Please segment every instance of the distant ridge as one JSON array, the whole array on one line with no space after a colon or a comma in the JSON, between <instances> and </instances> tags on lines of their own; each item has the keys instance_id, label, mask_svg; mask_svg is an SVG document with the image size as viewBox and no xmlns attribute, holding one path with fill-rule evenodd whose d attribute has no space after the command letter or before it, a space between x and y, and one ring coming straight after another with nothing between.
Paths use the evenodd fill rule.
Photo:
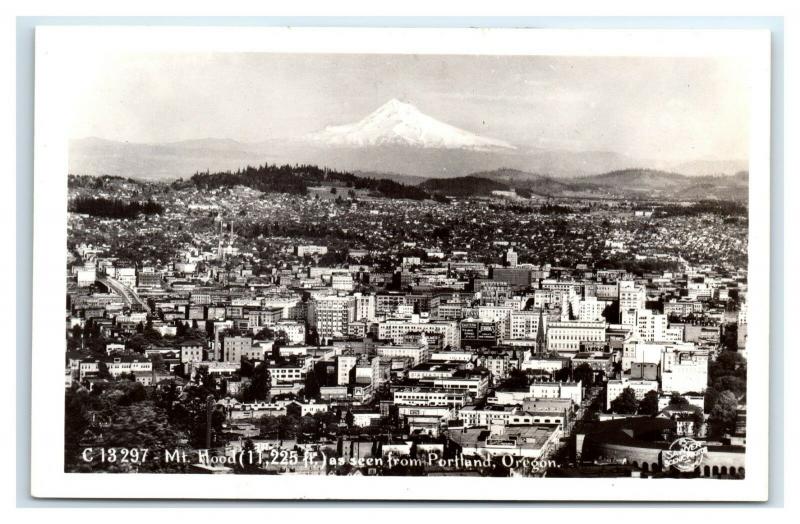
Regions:
<instances>
[{"instance_id":1,"label":"distant ridge","mask_svg":"<svg viewBox=\"0 0 800 524\"><path fill-rule=\"evenodd\" d=\"M505 168L496 170L479 172L453 180L458 184L464 185L460 192L474 194L487 194L490 187L475 180L486 179L513 189L527 191L539 196L559 197L628 198L632 199L661 198L677 200L717 199L742 201L747 200L749 174L745 171L730 175L688 176L676 173L651 169L636 168L612 171L596 175L580 177L572 179L557 179L539 174ZM430 180L423 185L432 190L431 183L440 181Z\"/></svg>"},{"instance_id":2,"label":"distant ridge","mask_svg":"<svg viewBox=\"0 0 800 524\"><path fill-rule=\"evenodd\" d=\"M633 159L609 152L576 152L530 148L478 150L424 147L412 148L408 146L390 144L366 147L327 146L321 143L297 139L276 139L247 143L222 138L209 138L152 144L115 141L93 137L69 141L69 172L76 174L121 176L153 180L187 178L199 171L220 172L265 164L315 165L355 173L366 173L370 176L415 184L430 178L448 178L477 175L507 183L512 179L523 178L529 182L538 181L538 190L542 195L563 190L550 181L569 183L587 181L589 176L629 170L633 167L662 167L656 163ZM709 175L722 174L717 171L705 172L703 167L716 169L723 164L716 162L712 164L694 164L693 168ZM695 175L672 166L663 172ZM729 174L746 171L748 165L745 161L742 168L723 172ZM735 161L730 167L739 166Z\"/></svg>"},{"instance_id":3,"label":"distant ridge","mask_svg":"<svg viewBox=\"0 0 800 524\"><path fill-rule=\"evenodd\" d=\"M601 186L616 186L620 185L631 184L641 189L661 189L689 183L691 178L677 173L653 169L641 168L633 168L613 171L596 175L585 176L574 179L577 184L586 183Z\"/></svg>"}]
</instances>

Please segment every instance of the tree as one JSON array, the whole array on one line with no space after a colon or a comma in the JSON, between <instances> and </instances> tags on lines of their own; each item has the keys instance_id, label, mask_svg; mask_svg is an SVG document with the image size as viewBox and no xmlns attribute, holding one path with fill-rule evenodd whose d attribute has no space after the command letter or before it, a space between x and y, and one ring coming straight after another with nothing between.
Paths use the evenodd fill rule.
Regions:
<instances>
[{"instance_id":1,"label":"tree","mask_svg":"<svg viewBox=\"0 0 800 524\"><path fill-rule=\"evenodd\" d=\"M746 378L746 360L738 352L734 351L722 350L716 359L709 364L709 377L712 382L721 377L726 376L735 376L742 378Z\"/></svg>"},{"instance_id":2,"label":"tree","mask_svg":"<svg viewBox=\"0 0 800 524\"><path fill-rule=\"evenodd\" d=\"M236 462L241 464L241 468L244 473L251 474L258 473L260 469L259 458L259 454L252 440L248 438L244 442L241 454L241 460Z\"/></svg>"},{"instance_id":3,"label":"tree","mask_svg":"<svg viewBox=\"0 0 800 524\"><path fill-rule=\"evenodd\" d=\"M259 420L260 429L263 436L271 437L274 436L279 439L279 430L278 417L267 415L263 415Z\"/></svg>"},{"instance_id":4,"label":"tree","mask_svg":"<svg viewBox=\"0 0 800 524\"><path fill-rule=\"evenodd\" d=\"M64 450L64 458L66 466L78 462L79 454L79 443L85 431L90 425L91 416L90 411L98 408L99 400L95 397L91 396L85 389L74 386L66 391L65 400Z\"/></svg>"},{"instance_id":5,"label":"tree","mask_svg":"<svg viewBox=\"0 0 800 524\"><path fill-rule=\"evenodd\" d=\"M129 405L147 400L147 393L145 387L140 383L136 382L134 376L134 381L121 381L115 383L113 389L103 393L104 395L108 395L112 393L116 393L116 403L121 406Z\"/></svg>"},{"instance_id":6,"label":"tree","mask_svg":"<svg viewBox=\"0 0 800 524\"><path fill-rule=\"evenodd\" d=\"M570 371L568 367L564 367L555 371L552 376L554 380L561 382L565 382L569 381L570 377Z\"/></svg>"},{"instance_id":7,"label":"tree","mask_svg":"<svg viewBox=\"0 0 800 524\"><path fill-rule=\"evenodd\" d=\"M709 424L712 434L717 437L733 432L735 429L737 417L738 401L734 393L730 391L723 391L719 396L709 416Z\"/></svg>"},{"instance_id":8,"label":"tree","mask_svg":"<svg viewBox=\"0 0 800 524\"><path fill-rule=\"evenodd\" d=\"M738 348L738 325L735 323L729 323L724 326L723 331L722 344L726 350L732 353L736 352Z\"/></svg>"},{"instance_id":9,"label":"tree","mask_svg":"<svg viewBox=\"0 0 800 524\"><path fill-rule=\"evenodd\" d=\"M320 387L316 375L313 370L312 370L307 373L305 381L304 390L304 394L307 399L318 399L320 394Z\"/></svg>"},{"instance_id":10,"label":"tree","mask_svg":"<svg viewBox=\"0 0 800 524\"><path fill-rule=\"evenodd\" d=\"M692 404L684 397L675 391L671 396L669 403L669 407L688 409Z\"/></svg>"},{"instance_id":11,"label":"tree","mask_svg":"<svg viewBox=\"0 0 800 524\"><path fill-rule=\"evenodd\" d=\"M242 357L240 362L240 366L239 375L242 377L252 377L255 367L254 362L244 357Z\"/></svg>"},{"instance_id":12,"label":"tree","mask_svg":"<svg viewBox=\"0 0 800 524\"><path fill-rule=\"evenodd\" d=\"M590 387L593 385L594 377L594 371L590 365L583 363L575 368L573 372L573 379L576 381L581 381L583 387Z\"/></svg>"},{"instance_id":13,"label":"tree","mask_svg":"<svg viewBox=\"0 0 800 524\"><path fill-rule=\"evenodd\" d=\"M129 338L126 342L126 347L132 351L138 353L143 353L148 346L152 343L151 339L147 337L141 333L137 333Z\"/></svg>"},{"instance_id":14,"label":"tree","mask_svg":"<svg viewBox=\"0 0 800 524\"><path fill-rule=\"evenodd\" d=\"M736 376L722 376L715 381L714 386L718 391L730 391L736 395L742 395L746 393L746 380Z\"/></svg>"},{"instance_id":15,"label":"tree","mask_svg":"<svg viewBox=\"0 0 800 524\"><path fill-rule=\"evenodd\" d=\"M313 416L309 415L301 416L300 423L300 428L302 433L307 434L312 434L317 440L319 437L319 423Z\"/></svg>"},{"instance_id":16,"label":"tree","mask_svg":"<svg viewBox=\"0 0 800 524\"><path fill-rule=\"evenodd\" d=\"M157 214L163 212L163 207L151 201L143 202L128 202L118 199L111 199L96 197L78 197L71 202L69 207L70 211L95 216L109 218L135 218L140 214Z\"/></svg>"},{"instance_id":17,"label":"tree","mask_svg":"<svg viewBox=\"0 0 800 524\"><path fill-rule=\"evenodd\" d=\"M98 363L98 377L103 379L110 380L112 379L111 375L109 371L108 366L103 360Z\"/></svg>"},{"instance_id":18,"label":"tree","mask_svg":"<svg viewBox=\"0 0 800 524\"><path fill-rule=\"evenodd\" d=\"M623 414L632 414L636 413L639 404L634 391L632 388L628 387L623 390L618 397L611 402L611 409L614 413Z\"/></svg>"},{"instance_id":19,"label":"tree","mask_svg":"<svg viewBox=\"0 0 800 524\"><path fill-rule=\"evenodd\" d=\"M522 198L529 199L530 199L532 195L532 191L530 189L524 188L515 188L514 190L517 195Z\"/></svg>"},{"instance_id":20,"label":"tree","mask_svg":"<svg viewBox=\"0 0 800 524\"><path fill-rule=\"evenodd\" d=\"M153 398L156 406L164 410L170 419L174 405L178 398L177 386L174 380L170 380L166 388L158 388L154 391Z\"/></svg>"},{"instance_id":21,"label":"tree","mask_svg":"<svg viewBox=\"0 0 800 524\"><path fill-rule=\"evenodd\" d=\"M197 369L194 380L201 388L203 391L198 395L216 394L218 385L216 378L209 372L207 366L202 366Z\"/></svg>"},{"instance_id":22,"label":"tree","mask_svg":"<svg viewBox=\"0 0 800 524\"><path fill-rule=\"evenodd\" d=\"M260 330L253 336L254 340L270 340L274 338L274 334L272 329L268 327L265 327Z\"/></svg>"},{"instance_id":23,"label":"tree","mask_svg":"<svg viewBox=\"0 0 800 524\"><path fill-rule=\"evenodd\" d=\"M207 401L201 403L198 402L192 412L194 417L190 427L192 432L193 442L196 447L205 447L205 442L208 425L208 409ZM225 421L226 416L224 410L221 406L213 406L211 409L211 443L212 447L218 445L218 439L222 431L222 426Z\"/></svg>"},{"instance_id":24,"label":"tree","mask_svg":"<svg viewBox=\"0 0 800 524\"><path fill-rule=\"evenodd\" d=\"M698 436L700 433L705 422L705 417L702 409L695 407L692 414L692 419L694 426L694 436Z\"/></svg>"},{"instance_id":25,"label":"tree","mask_svg":"<svg viewBox=\"0 0 800 524\"><path fill-rule=\"evenodd\" d=\"M653 416L658 413L659 401L659 395L657 391L651 390L645 394L644 398L639 402L638 406L638 410L640 414L644 414Z\"/></svg>"},{"instance_id":26,"label":"tree","mask_svg":"<svg viewBox=\"0 0 800 524\"><path fill-rule=\"evenodd\" d=\"M166 371L166 365L164 361L163 356L159 353L155 353L150 357L151 363L152 361L153 370L157 372L162 372Z\"/></svg>"},{"instance_id":27,"label":"tree","mask_svg":"<svg viewBox=\"0 0 800 524\"><path fill-rule=\"evenodd\" d=\"M709 413L712 411L719 397L719 392L712 388L708 388L705 392L704 397L704 412Z\"/></svg>"},{"instance_id":28,"label":"tree","mask_svg":"<svg viewBox=\"0 0 800 524\"><path fill-rule=\"evenodd\" d=\"M90 393L82 388L73 388L67 391L65 406L65 469L72 472L105 471L127 472L134 466L140 471L180 472L186 468L178 464L168 464L163 461L164 449L173 450L180 446L181 431L171 423L169 412L165 412L163 405L172 405L172 400L164 398L148 400L146 389L139 383L123 381L108 384L106 389L96 388ZM92 447L96 443L105 447L146 448L151 450L148 460L134 464L130 462L95 462L88 464L81 460L81 451L86 446ZM83 446L77 446L83 441Z\"/></svg>"},{"instance_id":29,"label":"tree","mask_svg":"<svg viewBox=\"0 0 800 524\"><path fill-rule=\"evenodd\" d=\"M521 388L522 387L527 387L529 384L528 376L526 372L518 369L513 369L509 374L503 384L503 387L513 389Z\"/></svg>"},{"instance_id":30,"label":"tree","mask_svg":"<svg viewBox=\"0 0 800 524\"><path fill-rule=\"evenodd\" d=\"M296 415L277 416L278 439L293 439L297 437L300 431L301 426L300 421L300 417Z\"/></svg>"},{"instance_id":31,"label":"tree","mask_svg":"<svg viewBox=\"0 0 800 524\"><path fill-rule=\"evenodd\" d=\"M279 365L284 362L284 358L281 354L280 350L282 346L281 342L278 340L274 340L272 347L272 357L275 362Z\"/></svg>"},{"instance_id":32,"label":"tree","mask_svg":"<svg viewBox=\"0 0 800 524\"><path fill-rule=\"evenodd\" d=\"M242 401L247 402L261 401L266 400L269 393L271 384L271 379L269 369L265 363L261 361L253 370L250 382L244 389L242 396Z\"/></svg>"}]
</instances>

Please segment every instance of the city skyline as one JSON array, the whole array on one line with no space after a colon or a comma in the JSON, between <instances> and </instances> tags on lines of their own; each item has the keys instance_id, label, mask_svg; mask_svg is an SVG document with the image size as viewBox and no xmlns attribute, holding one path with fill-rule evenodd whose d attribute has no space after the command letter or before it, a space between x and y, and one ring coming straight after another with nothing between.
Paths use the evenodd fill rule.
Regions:
<instances>
[{"instance_id":1,"label":"city skyline","mask_svg":"<svg viewBox=\"0 0 800 524\"><path fill-rule=\"evenodd\" d=\"M746 479L748 316L748 211L746 202L724 199L675 202L646 195L634 202L623 196L538 198L520 188L453 195L449 188L402 186L307 165L265 166L235 173L198 173L188 180L160 181L70 175L65 368L65 471L75 473L118 472L313 475L633 478L703 478L737 482ZM123 465L104 461L109 448L147 450Z\"/></svg>"}]
</instances>

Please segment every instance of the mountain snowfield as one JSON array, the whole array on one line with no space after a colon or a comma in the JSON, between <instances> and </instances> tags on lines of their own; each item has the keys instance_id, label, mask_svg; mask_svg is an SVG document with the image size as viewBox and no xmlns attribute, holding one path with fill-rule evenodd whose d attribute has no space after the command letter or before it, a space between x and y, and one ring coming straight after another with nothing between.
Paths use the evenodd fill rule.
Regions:
<instances>
[{"instance_id":1,"label":"mountain snowfield","mask_svg":"<svg viewBox=\"0 0 800 524\"><path fill-rule=\"evenodd\" d=\"M328 126L323 130L306 136L308 140L328 146L345 147L404 146L433 149L458 149L476 151L512 150L517 148L501 140L480 136L454 126L439 121L423 113L414 106L396 99L392 99L358 122L344 125Z\"/></svg>"}]
</instances>

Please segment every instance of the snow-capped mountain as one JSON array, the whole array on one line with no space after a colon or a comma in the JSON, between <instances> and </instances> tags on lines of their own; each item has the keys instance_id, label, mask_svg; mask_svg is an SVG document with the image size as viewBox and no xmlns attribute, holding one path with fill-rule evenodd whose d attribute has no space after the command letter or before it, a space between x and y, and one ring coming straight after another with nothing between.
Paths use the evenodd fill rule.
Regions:
<instances>
[{"instance_id":1,"label":"snow-capped mountain","mask_svg":"<svg viewBox=\"0 0 800 524\"><path fill-rule=\"evenodd\" d=\"M70 141L69 169L72 174L108 174L129 177L160 179L188 178L197 171L222 171L265 164L311 164L342 170L382 174L391 173L426 178L462 177L477 172L491 172L499 169L524 171L557 178L586 176L644 166L688 174L719 174L747 170L747 162L731 164L699 162L693 170L683 170L607 151L572 151L540 148L522 143L513 146L503 141L481 136L439 121L423 113L413 106L393 99L360 121L352 124L331 126L310 135L294 137L276 137L260 142L244 143L229 139L210 138L163 143L144 143L122 142L91 138Z\"/></svg>"},{"instance_id":2,"label":"snow-capped mountain","mask_svg":"<svg viewBox=\"0 0 800 524\"><path fill-rule=\"evenodd\" d=\"M392 99L357 123L327 127L321 131L307 135L307 139L318 144L342 147L404 146L431 149L456 149L476 151L511 150L517 148L501 140L480 136L454 126L439 121L423 113L412 105Z\"/></svg>"}]
</instances>

